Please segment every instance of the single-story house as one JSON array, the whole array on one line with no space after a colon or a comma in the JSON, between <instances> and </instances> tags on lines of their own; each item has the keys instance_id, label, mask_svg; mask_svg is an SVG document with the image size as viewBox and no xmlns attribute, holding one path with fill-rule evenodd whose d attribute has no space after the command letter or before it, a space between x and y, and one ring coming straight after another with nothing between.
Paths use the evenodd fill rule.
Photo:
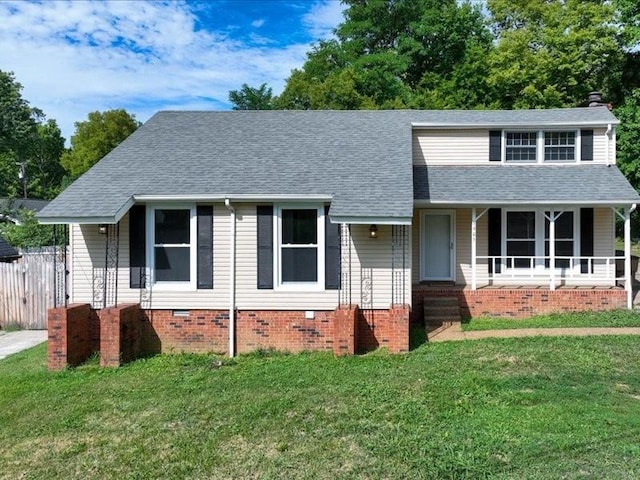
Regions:
<instances>
[{"instance_id":1,"label":"single-story house","mask_svg":"<svg viewBox=\"0 0 640 480\"><path fill-rule=\"evenodd\" d=\"M321 349L350 352L384 346L397 353L408 350L408 320L422 321L424 313L435 317L493 315L516 317L551 311L599 310L631 306L630 215L640 198L616 166L616 119L606 107L505 111L160 111L40 212L40 222L70 225L70 300L98 319L102 355L111 317L140 319L140 326L115 329L124 335L162 351L219 351L232 355L261 347L290 350ZM625 255L616 258L614 224L618 215L625 223ZM625 275L616 277L616 260L625 262ZM118 305L130 313L113 313Z\"/></svg>"}]
</instances>

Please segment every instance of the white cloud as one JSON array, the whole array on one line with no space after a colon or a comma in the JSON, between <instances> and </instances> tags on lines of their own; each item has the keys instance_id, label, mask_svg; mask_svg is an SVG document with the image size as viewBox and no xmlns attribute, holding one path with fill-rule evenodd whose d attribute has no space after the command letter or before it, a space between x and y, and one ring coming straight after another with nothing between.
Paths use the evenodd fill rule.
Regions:
<instances>
[{"instance_id":1,"label":"white cloud","mask_svg":"<svg viewBox=\"0 0 640 480\"><path fill-rule=\"evenodd\" d=\"M343 20L343 13L346 7L338 0L322 0L312 6L311 10L303 16L303 21L310 31L313 36L319 39L327 39L334 36L333 31Z\"/></svg>"},{"instance_id":2,"label":"white cloud","mask_svg":"<svg viewBox=\"0 0 640 480\"><path fill-rule=\"evenodd\" d=\"M37 3L17 2L0 2L0 70L15 72L16 78L24 86L23 97L57 121L68 140L74 129L73 122L84 120L90 111L124 107L144 122L153 112L162 109L213 109L228 108L228 90L237 89L242 84L257 85L267 82L276 93L280 92L291 70L301 65L309 48L308 44L294 44L279 48L265 36L254 36L251 44L241 43L222 31L208 31L197 26L197 18L188 3L176 2L135 1L96 2L57 1ZM323 1L312 6L310 12L302 18L304 25L315 38L324 38L341 19L340 2ZM264 24L261 18L253 22L255 28Z\"/></svg>"},{"instance_id":3,"label":"white cloud","mask_svg":"<svg viewBox=\"0 0 640 480\"><path fill-rule=\"evenodd\" d=\"M265 21L264 19L255 19L251 24L253 27L258 28L259 28L264 25Z\"/></svg>"}]
</instances>

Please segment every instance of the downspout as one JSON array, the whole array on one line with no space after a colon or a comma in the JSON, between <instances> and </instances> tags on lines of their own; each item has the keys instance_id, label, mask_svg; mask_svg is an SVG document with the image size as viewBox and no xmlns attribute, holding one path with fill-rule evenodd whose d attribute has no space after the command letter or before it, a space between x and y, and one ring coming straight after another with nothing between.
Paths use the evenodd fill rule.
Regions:
<instances>
[{"instance_id":1,"label":"downspout","mask_svg":"<svg viewBox=\"0 0 640 480\"><path fill-rule=\"evenodd\" d=\"M229 297L229 356L234 358L235 354L235 285L236 275L235 259L236 237L236 216L234 207L231 204L229 199L225 197L225 205L230 213L230 227L231 231L230 246L230 274Z\"/></svg>"},{"instance_id":2,"label":"downspout","mask_svg":"<svg viewBox=\"0 0 640 480\"><path fill-rule=\"evenodd\" d=\"M606 156L605 161L607 166L610 166L612 162L611 161L611 147L613 128L611 123L607 124L607 129L605 133L607 138L606 152Z\"/></svg>"}]
</instances>

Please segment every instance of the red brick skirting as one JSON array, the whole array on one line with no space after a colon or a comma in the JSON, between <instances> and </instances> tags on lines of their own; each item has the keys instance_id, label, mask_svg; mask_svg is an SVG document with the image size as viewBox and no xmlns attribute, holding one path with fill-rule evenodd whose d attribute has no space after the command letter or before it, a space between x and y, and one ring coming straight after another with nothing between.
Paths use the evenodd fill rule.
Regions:
<instances>
[{"instance_id":1,"label":"red brick skirting","mask_svg":"<svg viewBox=\"0 0 640 480\"><path fill-rule=\"evenodd\" d=\"M461 313L464 318L470 318L482 316L517 318L523 318L541 314L554 313L588 311L602 311L626 308L627 297L626 291L620 288L562 288L553 291L543 288L484 288L476 290L465 289L460 287L439 288L418 286L413 287L413 311L412 322L422 322L423 297L457 297L460 303Z\"/></svg>"},{"instance_id":2,"label":"red brick skirting","mask_svg":"<svg viewBox=\"0 0 640 480\"><path fill-rule=\"evenodd\" d=\"M228 353L229 341L229 314L227 310L191 310L183 312L168 310L140 310L139 305L128 305L92 311L87 304L61 309L50 310L50 345L49 364L51 369L78 364L95 351L100 351L100 366L116 367L146 353ZM314 311L310 316L304 311L237 311L235 317L236 352L243 353L263 349L273 349L292 352L311 350L327 350L342 355L384 347L395 353L408 351L409 307L405 305L393 305L387 310L361 310L355 305L345 305L331 311ZM60 324L64 326L82 339L78 344L83 348L56 339L68 337L62 334ZM68 317L74 322L57 320Z\"/></svg>"}]
</instances>

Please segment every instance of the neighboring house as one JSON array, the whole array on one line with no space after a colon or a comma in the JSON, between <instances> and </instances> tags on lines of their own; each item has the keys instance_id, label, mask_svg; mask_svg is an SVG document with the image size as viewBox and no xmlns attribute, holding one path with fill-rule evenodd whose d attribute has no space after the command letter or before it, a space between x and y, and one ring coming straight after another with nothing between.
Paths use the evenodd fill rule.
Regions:
<instances>
[{"instance_id":1,"label":"neighboring house","mask_svg":"<svg viewBox=\"0 0 640 480\"><path fill-rule=\"evenodd\" d=\"M5 263L9 263L14 261L20 258L21 256L18 251L8 244L4 238L0 235L0 262Z\"/></svg>"},{"instance_id":2,"label":"neighboring house","mask_svg":"<svg viewBox=\"0 0 640 480\"><path fill-rule=\"evenodd\" d=\"M21 223L20 218L20 210L29 210L34 212L38 212L48 204L49 200L14 198L0 197L0 221L8 221L19 225Z\"/></svg>"},{"instance_id":3,"label":"neighboring house","mask_svg":"<svg viewBox=\"0 0 640 480\"><path fill-rule=\"evenodd\" d=\"M143 341L155 341L157 350L220 351L231 353L269 347L288 350L327 349L346 351L386 346L393 351L407 351L409 310L417 321L440 297L454 298L463 316L498 315L517 317L539 312L630 307L631 292L629 215L640 198L615 165L615 126L619 123L606 107L508 111L289 111L159 112L39 213L40 222L71 224L71 300L101 310L116 304L140 303ZM615 215L625 219L627 267L623 278L615 278Z\"/></svg>"}]
</instances>

